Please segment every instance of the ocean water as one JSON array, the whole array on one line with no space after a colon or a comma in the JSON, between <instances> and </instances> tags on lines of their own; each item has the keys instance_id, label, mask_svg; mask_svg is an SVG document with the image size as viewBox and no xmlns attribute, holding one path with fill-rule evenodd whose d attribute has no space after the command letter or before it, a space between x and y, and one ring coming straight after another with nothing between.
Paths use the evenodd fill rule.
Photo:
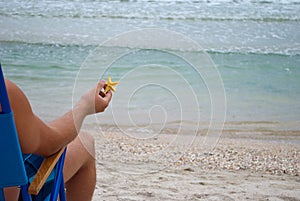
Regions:
<instances>
[{"instance_id":1,"label":"ocean water","mask_svg":"<svg viewBox=\"0 0 300 201\"><path fill-rule=\"evenodd\" d=\"M121 125L128 128L138 128L140 132L156 129L176 128L184 122L188 125L199 126L198 122L228 121L247 122L300 122L300 2L295 0L223 0L201 1L152 0L118 1L83 0L43 1L32 1L0 1L0 60L6 76L18 84L29 98L35 112L46 121L50 121L70 109L82 93L93 83L102 78L106 79L109 74L115 80L121 81L114 96L112 103L105 113L97 115L96 119L88 119L86 123L109 126ZM140 47L126 46L126 40L107 47L102 44L108 41L111 45L114 38L148 28L153 35L133 38ZM194 43L201 45L201 51L183 46ZM169 30L171 39L163 35L159 35L160 30ZM200 65L195 67L185 57L179 55L189 55L187 57ZM179 33L184 40L180 41L179 35L171 33ZM154 48L153 41L158 42L158 46ZM112 63L107 63L111 58L115 58Z\"/></svg>"}]
</instances>

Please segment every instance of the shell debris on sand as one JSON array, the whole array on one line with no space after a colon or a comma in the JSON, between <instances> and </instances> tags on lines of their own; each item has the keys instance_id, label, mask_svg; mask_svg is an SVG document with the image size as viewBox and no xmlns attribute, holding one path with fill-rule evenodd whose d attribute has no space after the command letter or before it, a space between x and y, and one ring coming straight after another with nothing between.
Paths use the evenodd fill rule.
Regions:
<instances>
[{"instance_id":1,"label":"shell debris on sand","mask_svg":"<svg viewBox=\"0 0 300 201\"><path fill-rule=\"evenodd\" d=\"M299 145L295 144L278 143L270 142L253 141L237 139L222 139L212 152L201 153L200 148L194 145L188 149L177 146L173 146L167 141L152 139L143 140L139 139L134 139L116 132L111 132L105 134L105 139L98 140L97 147L98 156L100 161L110 160L132 162L157 162L165 164L165 166L188 166L186 165L208 170L220 170L239 171L246 170L254 172L263 172L268 174L277 175L285 174L295 176L299 176L300 164L300 149ZM153 156L164 153L157 158Z\"/></svg>"},{"instance_id":2,"label":"shell debris on sand","mask_svg":"<svg viewBox=\"0 0 300 201\"><path fill-rule=\"evenodd\" d=\"M283 144L274 144L270 143L256 144L240 144L240 142L236 144L233 143L223 142L216 147L212 152L204 154L197 154L197 150L193 150L188 152L181 157L179 162L183 165L189 165L201 167L203 169L221 169L238 171L239 170L246 170L264 172L269 174L280 175L285 174L295 176L299 176L300 164L300 151L299 146L295 145Z\"/></svg>"}]
</instances>

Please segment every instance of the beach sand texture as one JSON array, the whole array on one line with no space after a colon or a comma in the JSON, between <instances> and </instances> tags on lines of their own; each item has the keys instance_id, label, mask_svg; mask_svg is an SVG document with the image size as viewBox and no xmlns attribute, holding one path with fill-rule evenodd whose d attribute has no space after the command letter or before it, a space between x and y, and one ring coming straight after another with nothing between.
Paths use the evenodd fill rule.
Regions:
<instances>
[{"instance_id":1,"label":"beach sand texture","mask_svg":"<svg viewBox=\"0 0 300 201\"><path fill-rule=\"evenodd\" d=\"M300 149L299 142L300 138L299 131L272 131L267 129L259 131L246 129L242 132L235 130L230 126L225 126L222 136L214 150L208 153L202 152L193 144L190 149L183 151L178 144L174 147L170 146L166 149L168 134L145 140L134 139L119 132L105 132L104 137L95 133L97 156L97 183L93 201L104 200L277 200L300 200L300 180L299 175L300 165L299 161ZM161 157L155 162L152 155L164 149L167 157ZM199 135L195 141L200 140L204 137ZM245 129L248 125L242 125Z\"/></svg>"}]
</instances>

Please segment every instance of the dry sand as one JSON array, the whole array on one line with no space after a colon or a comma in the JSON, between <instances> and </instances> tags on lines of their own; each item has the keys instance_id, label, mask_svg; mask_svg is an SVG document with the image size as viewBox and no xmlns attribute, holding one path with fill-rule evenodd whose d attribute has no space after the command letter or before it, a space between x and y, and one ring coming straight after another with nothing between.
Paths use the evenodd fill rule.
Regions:
<instances>
[{"instance_id":1,"label":"dry sand","mask_svg":"<svg viewBox=\"0 0 300 201\"><path fill-rule=\"evenodd\" d=\"M230 125L226 126L216 147L211 151L203 151L199 145L204 136L197 136L194 144L187 146L174 143L174 134L164 134L146 139L140 139L115 131L106 131L104 135L93 133L96 139L97 161L97 183L94 195L93 201L104 200L275 200L300 200L300 132L296 130L280 130L260 125ZM185 138L188 142L192 138L187 135Z\"/></svg>"}]
</instances>

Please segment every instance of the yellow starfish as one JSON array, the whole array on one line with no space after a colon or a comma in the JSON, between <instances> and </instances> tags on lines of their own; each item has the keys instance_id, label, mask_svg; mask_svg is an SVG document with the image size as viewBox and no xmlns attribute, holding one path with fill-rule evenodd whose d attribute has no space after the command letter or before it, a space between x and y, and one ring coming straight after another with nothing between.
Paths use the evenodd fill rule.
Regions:
<instances>
[{"instance_id":1,"label":"yellow starfish","mask_svg":"<svg viewBox=\"0 0 300 201\"><path fill-rule=\"evenodd\" d=\"M105 89L103 93L105 94L110 90L114 91L115 93L116 91L116 89L114 87L120 82L112 82L111 78L112 77L108 76L108 81L107 81Z\"/></svg>"}]
</instances>

